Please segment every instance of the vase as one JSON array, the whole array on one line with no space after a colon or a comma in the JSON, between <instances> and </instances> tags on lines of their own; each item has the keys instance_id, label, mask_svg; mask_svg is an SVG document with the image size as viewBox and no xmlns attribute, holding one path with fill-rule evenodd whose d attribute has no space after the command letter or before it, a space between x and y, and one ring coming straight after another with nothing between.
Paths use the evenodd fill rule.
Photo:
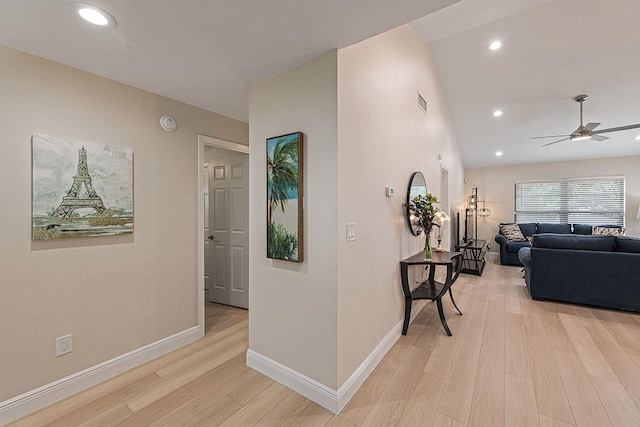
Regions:
<instances>
[{"instance_id":1,"label":"vase","mask_svg":"<svg viewBox=\"0 0 640 427\"><path fill-rule=\"evenodd\" d=\"M425 246L424 251L424 259L427 260L431 260L432 256L432 250L430 244L430 235L428 234L426 234Z\"/></svg>"}]
</instances>

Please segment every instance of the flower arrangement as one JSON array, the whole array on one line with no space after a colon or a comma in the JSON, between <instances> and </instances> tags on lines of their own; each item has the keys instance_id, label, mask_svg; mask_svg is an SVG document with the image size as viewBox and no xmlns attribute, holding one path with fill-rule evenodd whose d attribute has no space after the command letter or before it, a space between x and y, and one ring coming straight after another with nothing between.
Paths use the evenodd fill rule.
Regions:
<instances>
[{"instance_id":1,"label":"flower arrangement","mask_svg":"<svg viewBox=\"0 0 640 427\"><path fill-rule=\"evenodd\" d=\"M447 213L434 206L439 202L436 196L428 193L425 195L419 195L413 198L408 204L411 220L413 224L417 225L420 229L424 230L427 236L425 244L425 259L431 259L431 249L429 240L429 236L434 226L441 228L444 222L450 220L450 218Z\"/></svg>"},{"instance_id":2,"label":"flower arrangement","mask_svg":"<svg viewBox=\"0 0 640 427\"><path fill-rule=\"evenodd\" d=\"M445 221L451 220L447 213L434 206L439 202L436 196L429 193L425 195L419 195L413 198L408 204L413 223L417 225L424 230L426 234L430 234L434 226L441 227Z\"/></svg>"}]
</instances>

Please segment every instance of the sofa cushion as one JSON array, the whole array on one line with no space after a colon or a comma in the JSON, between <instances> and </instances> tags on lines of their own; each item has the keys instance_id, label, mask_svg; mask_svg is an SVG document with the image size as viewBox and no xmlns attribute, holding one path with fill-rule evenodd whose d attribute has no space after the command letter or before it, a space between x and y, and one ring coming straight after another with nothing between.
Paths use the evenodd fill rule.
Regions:
<instances>
[{"instance_id":1,"label":"sofa cushion","mask_svg":"<svg viewBox=\"0 0 640 427\"><path fill-rule=\"evenodd\" d=\"M525 238L521 231L519 226L516 224L501 224L500 227L500 233L504 235L508 243L512 242L523 241L526 239Z\"/></svg>"},{"instance_id":2,"label":"sofa cushion","mask_svg":"<svg viewBox=\"0 0 640 427\"><path fill-rule=\"evenodd\" d=\"M600 251L612 251L616 241L616 237L609 235L586 235L564 234L541 234L534 236L533 248L563 249L584 250Z\"/></svg>"},{"instance_id":3,"label":"sofa cushion","mask_svg":"<svg viewBox=\"0 0 640 427\"><path fill-rule=\"evenodd\" d=\"M597 226L593 228L593 234L596 235L607 235L620 236L624 236L625 230L625 228L615 227L614 227Z\"/></svg>"},{"instance_id":4,"label":"sofa cushion","mask_svg":"<svg viewBox=\"0 0 640 427\"><path fill-rule=\"evenodd\" d=\"M517 254L519 250L523 247L530 247L529 241L527 240L523 240L525 241L508 242L506 246L506 251L509 253L513 253Z\"/></svg>"},{"instance_id":5,"label":"sofa cushion","mask_svg":"<svg viewBox=\"0 0 640 427\"><path fill-rule=\"evenodd\" d=\"M537 234L550 233L563 234L567 234L571 233L571 224L559 224L541 223L537 223Z\"/></svg>"},{"instance_id":6,"label":"sofa cushion","mask_svg":"<svg viewBox=\"0 0 640 427\"><path fill-rule=\"evenodd\" d=\"M636 253L640 253L640 238L638 238L627 236L617 236L616 241L615 251L618 252Z\"/></svg>"},{"instance_id":7,"label":"sofa cushion","mask_svg":"<svg viewBox=\"0 0 640 427\"><path fill-rule=\"evenodd\" d=\"M536 229L536 223L521 223L523 224L518 224L524 236L531 236L537 232Z\"/></svg>"},{"instance_id":8,"label":"sofa cushion","mask_svg":"<svg viewBox=\"0 0 640 427\"><path fill-rule=\"evenodd\" d=\"M573 224L573 234L586 235L591 235L593 231L593 226L591 225L579 224Z\"/></svg>"}]
</instances>

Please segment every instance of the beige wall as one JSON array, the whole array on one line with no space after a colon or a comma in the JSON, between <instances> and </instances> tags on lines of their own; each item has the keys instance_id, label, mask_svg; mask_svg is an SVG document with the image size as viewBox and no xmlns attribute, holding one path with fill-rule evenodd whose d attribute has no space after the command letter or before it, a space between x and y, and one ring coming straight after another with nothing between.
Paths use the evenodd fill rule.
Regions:
<instances>
[{"instance_id":1,"label":"beige wall","mask_svg":"<svg viewBox=\"0 0 640 427\"><path fill-rule=\"evenodd\" d=\"M498 244L493 240L498 230L499 222L514 222L514 185L517 181L606 176L625 176L626 198L626 209L625 221L627 230L626 234L632 236L640 236L640 221L636 217L640 203L640 156L612 158L512 166L469 169L465 170L465 194L470 194L473 187L478 187L479 200L486 200L486 207L491 209L491 216L485 219L480 218L478 222L478 238L487 240L491 245L491 251L499 251Z\"/></svg>"},{"instance_id":2,"label":"beige wall","mask_svg":"<svg viewBox=\"0 0 640 427\"><path fill-rule=\"evenodd\" d=\"M0 232L0 401L16 396L197 325L197 137L199 133L248 144L247 124L4 47L0 47L0 98L3 104L0 131L0 217L3 223ZM132 148L134 154L135 228L134 235L31 242L31 136L33 132ZM73 334L73 353L55 358L55 338L66 334ZM166 114L176 119L179 128L173 133L162 132L158 118Z\"/></svg>"},{"instance_id":3,"label":"beige wall","mask_svg":"<svg viewBox=\"0 0 640 427\"><path fill-rule=\"evenodd\" d=\"M336 303L337 271L336 239L337 193L337 51L333 51L250 87L249 105L250 121L250 227L251 237L249 278L251 285L249 316L249 349L261 354L334 389L336 385L337 308ZM301 131L305 134L304 151L304 262L300 264L266 258L266 138Z\"/></svg>"},{"instance_id":4,"label":"beige wall","mask_svg":"<svg viewBox=\"0 0 640 427\"><path fill-rule=\"evenodd\" d=\"M400 287L399 261L420 251L424 246L424 235L419 238L409 234L404 217L408 183L413 172L422 171L426 179L428 191L440 196L440 165L449 169L449 194L451 211L459 210L463 187L463 167L448 116L435 66L428 46L408 27L404 26L341 50L338 57L339 68L338 223L338 384L342 385L389 332L403 319L404 301ZM345 242L346 223L356 223L356 241ZM417 106L418 90L429 104L427 116ZM395 197L385 198L386 186L395 187ZM439 151L444 159L437 159Z\"/></svg>"},{"instance_id":5,"label":"beige wall","mask_svg":"<svg viewBox=\"0 0 640 427\"><path fill-rule=\"evenodd\" d=\"M337 391L402 319L404 306L399 281L399 261L421 250L425 239L411 236L405 224L403 203L411 174L419 170L424 172L430 191L439 194L441 163L437 154L443 153L442 164L449 169L451 207L459 209L463 186L463 169L428 46L409 27L402 27L351 47L329 53L253 86L250 91L251 200L250 319L250 349L272 359ZM299 265L266 259L266 231L265 138L299 130L306 134L305 189L305 262ZM416 104L419 89L429 103L429 115L425 116ZM356 242L346 243L346 225L349 221L356 223ZM396 188L396 197L384 197L387 185Z\"/></svg>"}]
</instances>

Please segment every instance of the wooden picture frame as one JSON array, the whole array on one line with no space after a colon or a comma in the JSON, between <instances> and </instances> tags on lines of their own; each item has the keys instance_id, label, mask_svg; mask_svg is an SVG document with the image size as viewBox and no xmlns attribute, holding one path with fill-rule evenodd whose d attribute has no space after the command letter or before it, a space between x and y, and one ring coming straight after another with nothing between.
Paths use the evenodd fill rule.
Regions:
<instances>
[{"instance_id":1,"label":"wooden picture frame","mask_svg":"<svg viewBox=\"0 0 640 427\"><path fill-rule=\"evenodd\" d=\"M301 263L304 259L303 206L303 132L295 132L266 139L267 169L267 257L275 259Z\"/></svg>"}]
</instances>

